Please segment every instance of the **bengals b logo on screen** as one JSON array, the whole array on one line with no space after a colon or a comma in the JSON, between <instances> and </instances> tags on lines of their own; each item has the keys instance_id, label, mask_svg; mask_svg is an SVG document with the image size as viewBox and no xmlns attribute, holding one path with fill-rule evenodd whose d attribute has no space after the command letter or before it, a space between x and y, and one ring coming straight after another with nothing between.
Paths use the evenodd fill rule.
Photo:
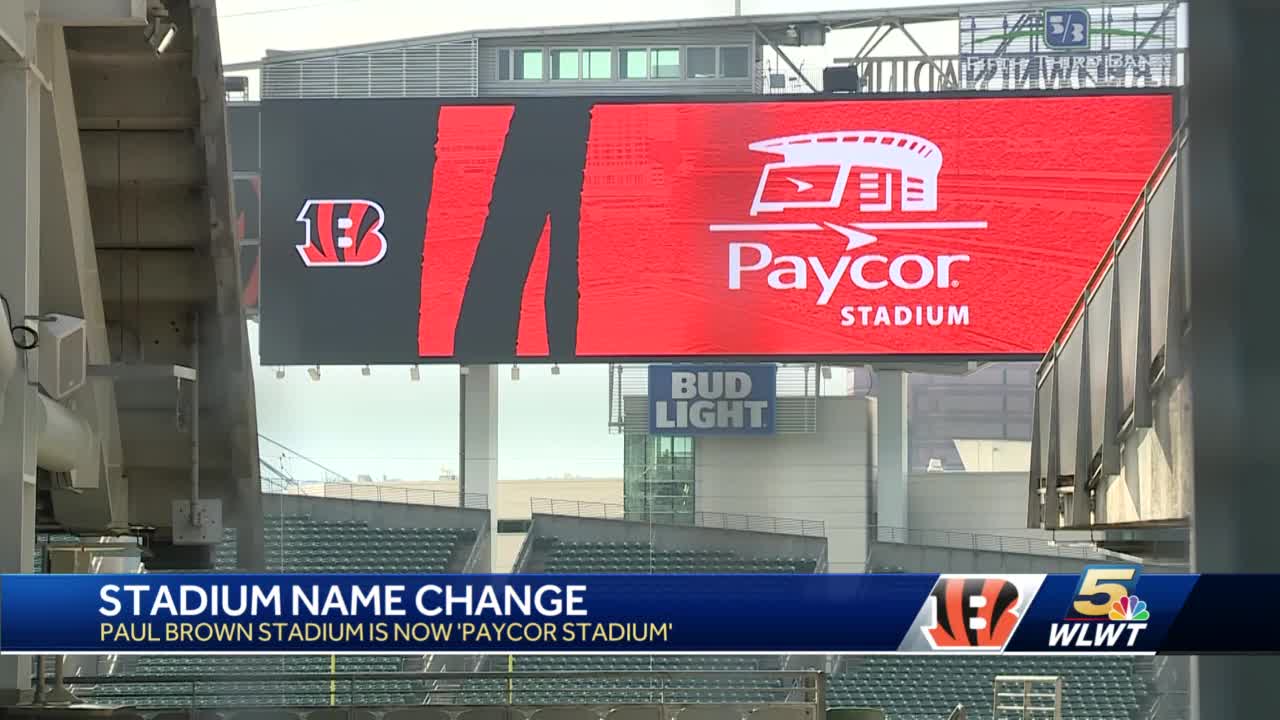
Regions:
<instances>
[{"instance_id":1,"label":"bengals b logo on screen","mask_svg":"<svg viewBox=\"0 0 1280 720\"><path fill-rule=\"evenodd\" d=\"M935 584L927 602L932 606L932 624L922 628L931 647L936 650L1000 651L1006 645L1017 626L1020 618L1020 591L1012 581L1002 578L943 577Z\"/></svg>"},{"instance_id":2,"label":"bengals b logo on screen","mask_svg":"<svg viewBox=\"0 0 1280 720\"><path fill-rule=\"evenodd\" d=\"M304 242L295 247L306 266L361 267L375 265L386 255L387 241L381 230L385 220L385 214L381 206L371 200L325 200L311 199L304 203L296 219L305 226Z\"/></svg>"}]
</instances>

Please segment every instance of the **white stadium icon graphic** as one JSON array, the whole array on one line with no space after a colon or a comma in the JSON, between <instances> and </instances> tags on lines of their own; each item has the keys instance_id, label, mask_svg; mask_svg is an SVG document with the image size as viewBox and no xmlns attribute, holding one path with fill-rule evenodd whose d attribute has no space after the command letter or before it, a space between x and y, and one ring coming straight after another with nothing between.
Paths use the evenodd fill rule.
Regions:
<instances>
[{"instance_id":1,"label":"white stadium icon graphic","mask_svg":"<svg viewBox=\"0 0 1280 720\"><path fill-rule=\"evenodd\" d=\"M779 160L764 165L750 208L750 215L763 221L765 215L782 216L789 210L828 208L841 213L848 192L856 192L856 211L860 213L883 213L888 212L921 213L936 212L938 205L938 176L943 164L943 151L932 141L915 135L884 130L849 130L802 134L755 141L748 145L749 150L781 156ZM874 243L877 231L912 230L963 230L986 229L987 221L922 220L918 221L865 221L833 216L829 222L756 222L711 224L711 232L788 232L833 231L846 238L848 250Z\"/></svg>"},{"instance_id":2,"label":"white stadium icon graphic","mask_svg":"<svg viewBox=\"0 0 1280 720\"><path fill-rule=\"evenodd\" d=\"M803 207L816 208L840 206L854 170L858 168L859 209L865 212L889 211L893 209L895 193L894 179L901 178L896 194L901 211L935 211L937 207L937 177L942 165L942 153L935 144L923 138L901 133L882 131L842 131L791 136L759 141L749 145L750 150L782 155L782 161L768 163L763 170L751 210L751 215ZM792 182L800 195L816 188L813 182L792 177L800 170L834 174L825 197L772 201L764 196L773 176L781 176Z\"/></svg>"}]
</instances>

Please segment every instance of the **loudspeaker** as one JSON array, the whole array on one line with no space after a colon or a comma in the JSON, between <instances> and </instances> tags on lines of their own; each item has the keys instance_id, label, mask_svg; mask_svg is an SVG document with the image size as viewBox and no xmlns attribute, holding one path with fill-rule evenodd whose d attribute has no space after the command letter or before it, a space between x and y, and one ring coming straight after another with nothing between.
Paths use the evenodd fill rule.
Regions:
<instances>
[{"instance_id":1,"label":"loudspeaker","mask_svg":"<svg viewBox=\"0 0 1280 720\"><path fill-rule=\"evenodd\" d=\"M46 394L59 401L79 389L85 384L87 367L87 344L84 319L65 315L54 314L42 318L39 324L39 384Z\"/></svg>"}]
</instances>

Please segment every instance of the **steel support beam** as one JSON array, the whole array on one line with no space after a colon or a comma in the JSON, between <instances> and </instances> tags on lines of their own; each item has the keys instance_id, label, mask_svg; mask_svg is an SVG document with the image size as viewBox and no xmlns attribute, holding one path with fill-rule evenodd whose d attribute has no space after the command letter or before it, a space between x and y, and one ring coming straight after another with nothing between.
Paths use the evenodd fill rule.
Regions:
<instances>
[{"instance_id":1,"label":"steel support beam","mask_svg":"<svg viewBox=\"0 0 1280 720\"><path fill-rule=\"evenodd\" d=\"M1280 58L1275 45L1275 5L1268 0L1221 0L1189 3L1190 46L1195 50L1189 69L1188 94L1195 136L1189 145L1190 223L1188 268L1191 287L1189 366L1193 388L1191 411L1194 434L1192 562L1196 571L1218 573L1275 573L1280 566L1275 549L1275 512L1280 503L1280 453L1275 452L1275 425L1280 406L1280 386L1276 374L1280 337L1275 331L1276 268L1280 266L1280 244L1275 242L1274 171L1280 164L1280 147L1274 141L1275 128L1280 127L1280 95L1265 90L1280 71ZM1280 656L1213 655L1192 659L1192 717L1201 720L1274 717ZM1248 632L1247 615L1224 633Z\"/></svg>"},{"instance_id":2,"label":"steel support beam","mask_svg":"<svg viewBox=\"0 0 1280 720\"><path fill-rule=\"evenodd\" d=\"M39 312L39 263L42 82L34 68L36 45L35 14L27 14L24 38L25 61L0 65L0 257L0 288L10 308L15 324ZM32 571L36 489L36 398L34 387L38 372L36 352L25 352L19 369L10 376L0 409L0 573L28 573ZM0 705L24 700L30 688L30 657L21 656L0 656Z\"/></svg>"},{"instance_id":3,"label":"steel support beam","mask_svg":"<svg viewBox=\"0 0 1280 720\"><path fill-rule=\"evenodd\" d=\"M818 89L780 47L761 30L759 26L753 26L753 30L760 40L768 44L785 63L809 89L812 93L820 93Z\"/></svg>"}]
</instances>

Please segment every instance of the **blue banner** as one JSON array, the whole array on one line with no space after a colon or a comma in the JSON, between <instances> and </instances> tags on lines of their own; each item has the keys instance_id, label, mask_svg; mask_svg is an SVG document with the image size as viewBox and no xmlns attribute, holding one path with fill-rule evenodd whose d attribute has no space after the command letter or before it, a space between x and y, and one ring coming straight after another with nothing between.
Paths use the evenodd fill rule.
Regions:
<instances>
[{"instance_id":1,"label":"blue banner","mask_svg":"<svg viewBox=\"0 0 1280 720\"><path fill-rule=\"evenodd\" d=\"M651 435L676 436L745 434L757 435L775 432L776 388L777 365L769 364L739 364L735 365L650 365L648 380L649 431Z\"/></svg>"},{"instance_id":2,"label":"blue banner","mask_svg":"<svg viewBox=\"0 0 1280 720\"><path fill-rule=\"evenodd\" d=\"M1235 652L1280 652L1280 621L1267 604L1280 593L1280 576L1145 575L1135 566L1095 566L1078 575L448 575L0 575L0 654L154 654L225 653L289 654L546 653L730 653L751 654L928 653L1129 654Z\"/></svg>"}]
</instances>

